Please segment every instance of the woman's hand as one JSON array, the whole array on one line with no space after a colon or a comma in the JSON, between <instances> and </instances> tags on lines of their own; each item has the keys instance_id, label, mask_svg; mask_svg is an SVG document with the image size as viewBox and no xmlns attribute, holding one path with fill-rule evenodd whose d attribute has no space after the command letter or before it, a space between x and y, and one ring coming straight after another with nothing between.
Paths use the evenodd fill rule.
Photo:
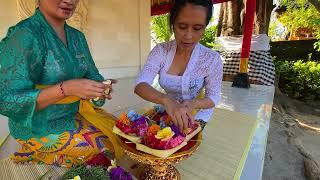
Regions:
<instances>
[{"instance_id":1,"label":"woman's hand","mask_svg":"<svg viewBox=\"0 0 320 180\"><path fill-rule=\"evenodd\" d=\"M111 93L112 89L112 85L108 85L104 84L101 82L97 82L92 80L84 79L74 79L63 82L62 88L66 96L77 96L83 99L89 99L99 97L105 97L109 99L111 99L110 93L109 95L105 95L104 91L109 88Z\"/></svg>"},{"instance_id":2,"label":"woman's hand","mask_svg":"<svg viewBox=\"0 0 320 180\"><path fill-rule=\"evenodd\" d=\"M186 107L191 111L194 109L195 109L194 101L192 100L184 100L181 102L181 106L182 105Z\"/></svg>"},{"instance_id":3,"label":"woman's hand","mask_svg":"<svg viewBox=\"0 0 320 180\"><path fill-rule=\"evenodd\" d=\"M195 104L194 100L183 100L181 103L181 105L187 108L189 113L190 113L190 121L191 125L195 123L195 120L193 114L192 116L192 111L196 108L195 105Z\"/></svg>"},{"instance_id":4,"label":"woman's hand","mask_svg":"<svg viewBox=\"0 0 320 180\"><path fill-rule=\"evenodd\" d=\"M181 132L189 127L190 120L192 123L193 121L193 117L189 108L183 105L178 102L167 97L166 97L163 102L164 102L163 104L168 114L172 119L173 123L178 127Z\"/></svg>"}]
</instances>

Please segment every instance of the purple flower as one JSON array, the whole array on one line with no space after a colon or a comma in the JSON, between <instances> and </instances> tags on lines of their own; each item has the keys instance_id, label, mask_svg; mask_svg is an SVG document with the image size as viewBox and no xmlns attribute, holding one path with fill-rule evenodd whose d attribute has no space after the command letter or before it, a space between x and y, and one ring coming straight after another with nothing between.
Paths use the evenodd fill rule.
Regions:
<instances>
[{"instance_id":1,"label":"purple flower","mask_svg":"<svg viewBox=\"0 0 320 180\"><path fill-rule=\"evenodd\" d=\"M179 136L179 135L184 137L185 135L181 132L180 131L176 125L173 124L170 126L172 131L174 132L174 136L172 137L176 137Z\"/></svg>"},{"instance_id":2,"label":"purple flower","mask_svg":"<svg viewBox=\"0 0 320 180\"><path fill-rule=\"evenodd\" d=\"M132 127L132 128L136 128L141 125L144 124L148 125L147 124L147 118L143 116L141 116L141 117L133 122Z\"/></svg>"},{"instance_id":3,"label":"purple flower","mask_svg":"<svg viewBox=\"0 0 320 180\"><path fill-rule=\"evenodd\" d=\"M140 117L140 118L133 122L132 127L134 129L137 136L143 136L147 133L148 127L147 118L143 116Z\"/></svg>"},{"instance_id":4,"label":"purple flower","mask_svg":"<svg viewBox=\"0 0 320 180\"><path fill-rule=\"evenodd\" d=\"M120 167L116 167L118 168L113 168L110 173L111 180L133 180L133 179L130 173L129 173L122 168Z\"/></svg>"}]
</instances>

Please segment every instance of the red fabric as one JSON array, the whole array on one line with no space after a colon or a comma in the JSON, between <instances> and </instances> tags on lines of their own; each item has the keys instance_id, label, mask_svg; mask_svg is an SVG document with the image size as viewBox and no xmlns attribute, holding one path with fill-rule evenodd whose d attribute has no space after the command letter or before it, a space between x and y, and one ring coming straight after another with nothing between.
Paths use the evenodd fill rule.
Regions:
<instances>
[{"instance_id":1,"label":"red fabric","mask_svg":"<svg viewBox=\"0 0 320 180\"><path fill-rule=\"evenodd\" d=\"M167 3L169 4L158 5L152 6L151 9L151 14L152 16L164 14L169 13L172 6L171 3ZM224 3L222 2L232 1L230 0L212 0L213 4Z\"/></svg>"},{"instance_id":2,"label":"red fabric","mask_svg":"<svg viewBox=\"0 0 320 180\"><path fill-rule=\"evenodd\" d=\"M164 14L169 13L171 9L172 5L170 4L163 4L165 5L160 5L152 6L151 9L151 14L152 16Z\"/></svg>"},{"instance_id":3,"label":"red fabric","mask_svg":"<svg viewBox=\"0 0 320 180\"><path fill-rule=\"evenodd\" d=\"M106 168L109 168L107 167L111 166L111 160L106 157L107 156L102 153L101 153L97 155L93 157L93 158L86 162L86 165L97 166L102 166Z\"/></svg>"},{"instance_id":4,"label":"red fabric","mask_svg":"<svg viewBox=\"0 0 320 180\"><path fill-rule=\"evenodd\" d=\"M254 17L256 9L256 0L247 0L246 7L246 12L244 17L244 21L243 40L241 54L241 58L249 58L251 43L252 35L254 27Z\"/></svg>"}]
</instances>

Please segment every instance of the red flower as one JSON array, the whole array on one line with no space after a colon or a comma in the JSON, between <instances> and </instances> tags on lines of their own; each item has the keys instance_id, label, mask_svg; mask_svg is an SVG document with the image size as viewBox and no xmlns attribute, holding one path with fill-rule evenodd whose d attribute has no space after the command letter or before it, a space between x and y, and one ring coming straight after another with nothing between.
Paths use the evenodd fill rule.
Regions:
<instances>
[{"instance_id":1,"label":"red flower","mask_svg":"<svg viewBox=\"0 0 320 180\"><path fill-rule=\"evenodd\" d=\"M109 168L107 167L111 166L111 162L110 159L107 158L103 153L99 153L99 154L93 157L93 158L86 162L87 165L94 166L102 166L106 168Z\"/></svg>"},{"instance_id":2,"label":"red flower","mask_svg":"<svg viewBox=\"0 0 320 180\"><path fill-rule=\"evenodd\" d=\"M119 121L116 121L116 125L120 130L126 134L134 134L135 133L134 129L133 129L129 126L126 125Z\"/></svg>"}]
</instances>

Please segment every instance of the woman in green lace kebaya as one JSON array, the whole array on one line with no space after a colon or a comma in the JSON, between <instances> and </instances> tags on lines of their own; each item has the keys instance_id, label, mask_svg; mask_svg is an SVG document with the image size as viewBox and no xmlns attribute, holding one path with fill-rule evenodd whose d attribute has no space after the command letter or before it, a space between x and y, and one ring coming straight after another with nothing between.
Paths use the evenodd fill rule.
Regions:
<instances>
[{"instance_id":1,"label":"woman in green lace kebaya","mask_svg":"<svg viewBox=\"0 0 320 180\"><path fill-rule=\"evenodd\" d=\"M105 90L112 87L101 82L105 79L99 73L91 57L87 43L83 33L67 25L65 20L71 17L74 12L79 0L40 0L34 15L10 28L6 36L0 43L0 114L9 117L9 127L11 135L21 144L22 148L11 156L14 161L56 165L69 167L86 162L96 155L104 151L114 152L114 148L109 137L105 136L101 131L91 124L82 116L78 114L79 102L56 104L60 101L70 96L88 99L99 97L110 99L110 95L103 94ZM38 89L37 84L45 88Z\"/></svg>"}]
</instances>

